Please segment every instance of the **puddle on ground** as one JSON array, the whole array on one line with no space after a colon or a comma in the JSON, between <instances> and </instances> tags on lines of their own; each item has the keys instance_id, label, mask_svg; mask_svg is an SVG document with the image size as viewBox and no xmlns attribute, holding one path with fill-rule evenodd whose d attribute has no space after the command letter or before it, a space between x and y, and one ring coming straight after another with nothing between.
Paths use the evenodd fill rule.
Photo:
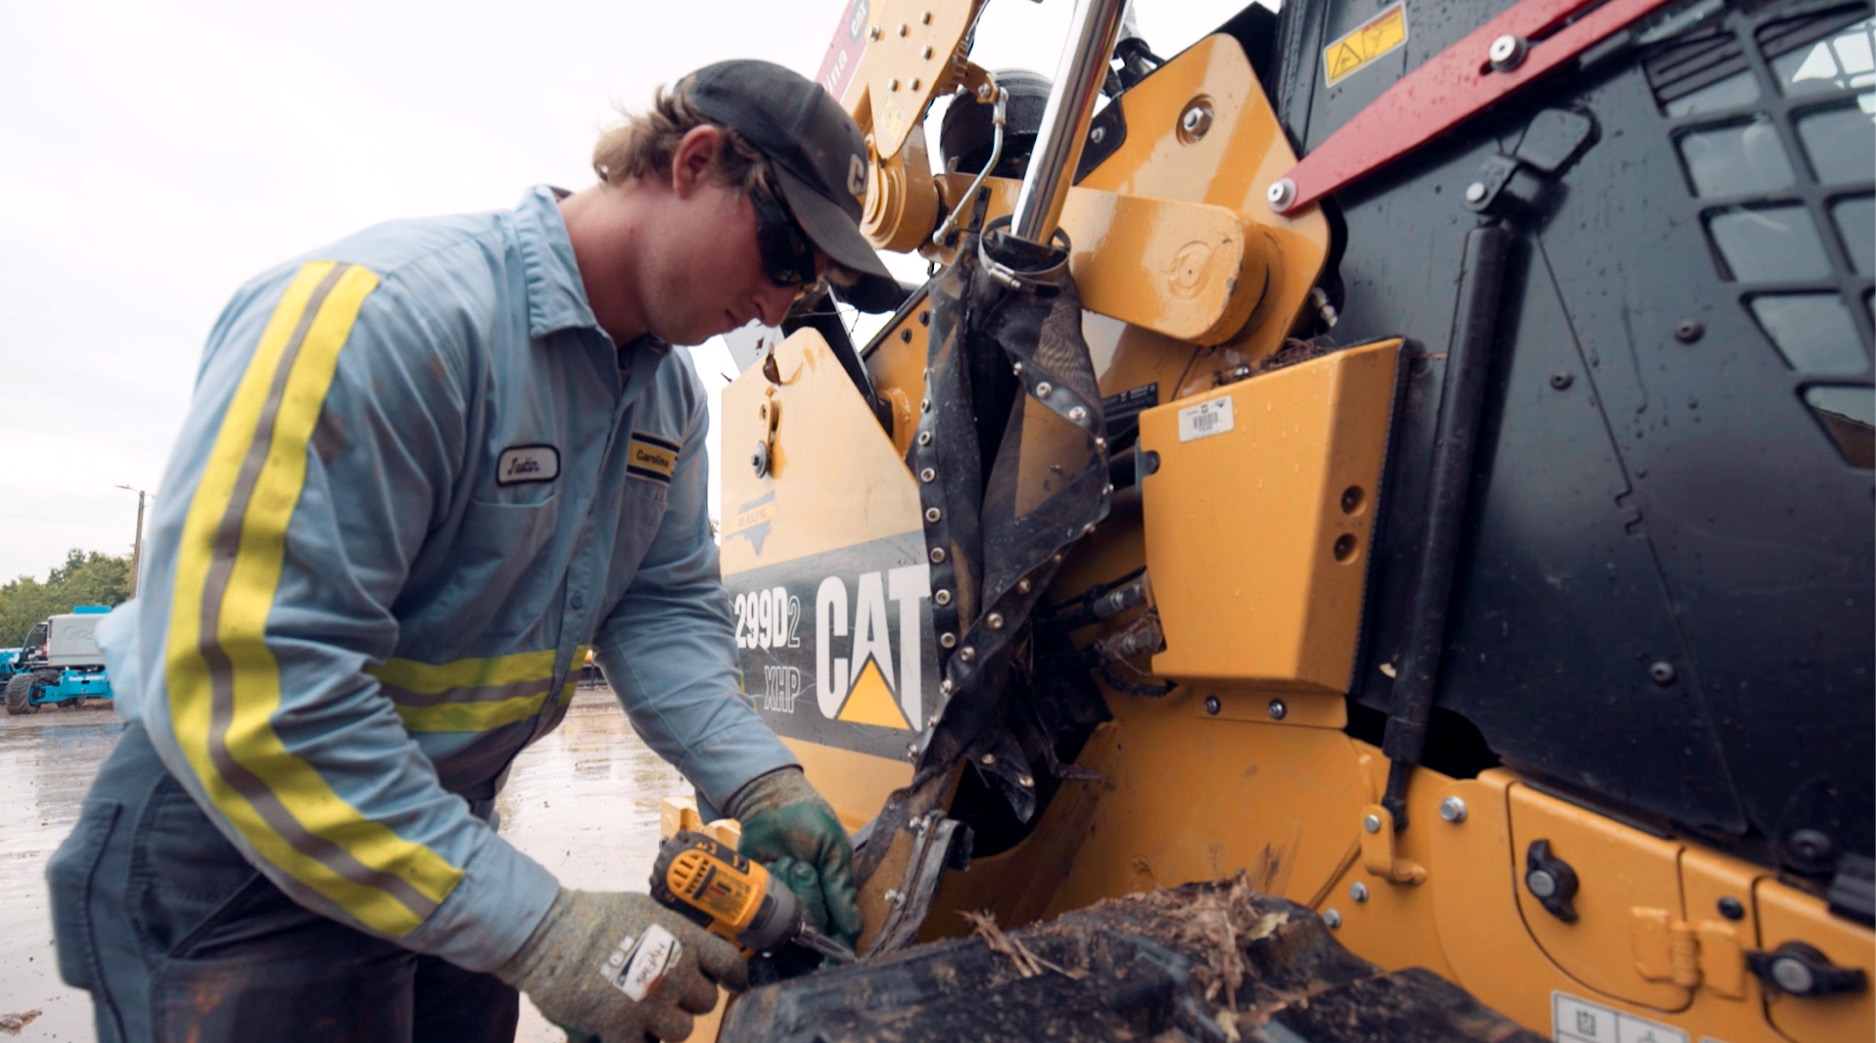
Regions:
<instances>
[{"instance_id":1,"label":"puddle on ground","mask_svg":"<svg viewBox=\"0 0 1876 1043\"><path fill-rule=\"evenodd\" d=\"M564 886L592 890L645 890L656 852L661 797L689 790L680 775L640 741L608 691L581 691L560 727L517 759L498 804L502 834L557 875ZM18 1035L21 1041L94 1039L89 997L58 980L44 881L46 862L73 825L96 772L122 728L109 706L49 711L17 718L0 715L0 889L0 995L0 1015L37 1009L45 1012ZM550 1043L565 1038L524 1001L517 1039L526 1043Z\"/></svg>"}]
</instances>

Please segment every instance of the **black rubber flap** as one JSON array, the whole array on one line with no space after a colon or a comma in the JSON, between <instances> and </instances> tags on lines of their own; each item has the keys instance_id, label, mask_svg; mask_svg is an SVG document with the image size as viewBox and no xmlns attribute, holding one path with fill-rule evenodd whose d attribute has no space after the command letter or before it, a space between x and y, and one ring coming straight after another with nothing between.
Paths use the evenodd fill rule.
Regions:
<instances>
[{"instance_id":1,"label":"black rubber flap","mask_svg":"<svg viewBox=\"0 0 1876 1043\"><path fill-rule=\"evenodd\" d=\"M1471 1041L1534 1043L1542 1039L1480 1004L1463 990L1423 969L1386 973L1341 948L1315 913L1284 900L1255 893L1242 875L1227 882L1200 884L1110 901L1006 934L981 928L972 937L924 945L881 959L751 990L730 1006L720 1038L725 1043L843 1043L887 1039L900 1043L949 1043L960 1040L1086 1040L1224 1041L1230 1039L1317 1043Z\"/></svg>"}]
</instances>

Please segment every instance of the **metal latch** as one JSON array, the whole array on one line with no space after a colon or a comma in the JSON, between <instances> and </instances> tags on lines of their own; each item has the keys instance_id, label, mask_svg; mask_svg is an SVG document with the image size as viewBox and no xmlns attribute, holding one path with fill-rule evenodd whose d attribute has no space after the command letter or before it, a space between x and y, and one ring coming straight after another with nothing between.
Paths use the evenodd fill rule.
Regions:
<instances>
[{"instance_id":1,"label":"metal latch","mask_svg":"<svg viewBox=\"0 0 1876 1043\"><path fill-rule=\"evenodd\" d=\"M1566 862L1552 854L1548 839L1537 839L1528 846L1525 883L1528 890L1548 912L1565 923L1574 923L1578 918L1572 900L1578 888L1578 879L1572 867Z\"/></svg>"},{"instance_id":2,"label":"metal latch","mask_svg":"<svg viewBox=\"0 0 1876 1043\"><path fill-rule=\"evenodd\" d=\"M1753 951L1746 954L1746 963L1749 970L1767 985L1786 994L1805 997L1866 992L1868 988L1867 974L1860 968L1837 967L1819 950L1803 942L1791 941L1782 944L1772 952Z\"/></svg>"}]
</instances>

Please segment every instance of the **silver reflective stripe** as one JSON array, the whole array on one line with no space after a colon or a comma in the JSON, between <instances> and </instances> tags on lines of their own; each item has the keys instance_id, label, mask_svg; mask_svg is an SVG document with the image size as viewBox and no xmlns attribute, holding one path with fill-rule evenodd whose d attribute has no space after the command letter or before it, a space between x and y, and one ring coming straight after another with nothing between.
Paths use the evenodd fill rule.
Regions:
<instances>
[{"instance_id":1,"label":"silver reflective stripe","mask_svg":"<svg viewBox=\"0 0 1876 1043\"><path fill-rule=\"evenodd\" d=\"M224 779L240 793L272 828L295 847L346 880L390 894L421 919L427 919L438 906L401 877L366 867L346 850L304 828L264 782L241 765L227 748L227 732L234 713L234 666L218 642L218 626L221 608L240 547L242 526L255 485L270 452L274 426L285 387L298 354L331 289L352 266L338 263L315 288L278 362L254 436L240 470L226 510L217 529L202 600L200 650L207 665L212 694L207 753Z\"/></svg>"}]
</instances>

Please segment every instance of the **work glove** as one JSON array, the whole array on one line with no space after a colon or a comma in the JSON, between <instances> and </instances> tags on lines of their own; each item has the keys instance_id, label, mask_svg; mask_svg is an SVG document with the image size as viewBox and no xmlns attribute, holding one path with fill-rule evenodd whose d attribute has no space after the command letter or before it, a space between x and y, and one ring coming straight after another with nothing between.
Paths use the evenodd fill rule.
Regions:
<instances>
[{"instance_id":1,"label":"work glove","mask_svg":"<svg viewBox=\"0 0 1876 1043\"><path fill-rule=\"evenodd\" d=\"M539 925L517 953L493 973L503 981L527 994L546 1018L569 1033L570 1039L595 1038L606 1043L642 1043L643 1039L682 1040L691 1034L694 1014L708 1013L716 1004L718 983L735 990L747 986L747 967L737 948L639 893L586 892L562 889Z\"/></svg>"},{"instance_id":2,"label":"work glove","mask_svg":"<svg viewBox=\"0 0 1876 1043\"><path fill-rule=\"evenodd\" d=\"M808 782L800 767L786 767L759 776L731 797L725 810L742 824L740 854L763 863L799 896L814 927L823 934L852 947L863 929L855 885L851 841L832 808Z\"/></svg>"}]
</instances>

